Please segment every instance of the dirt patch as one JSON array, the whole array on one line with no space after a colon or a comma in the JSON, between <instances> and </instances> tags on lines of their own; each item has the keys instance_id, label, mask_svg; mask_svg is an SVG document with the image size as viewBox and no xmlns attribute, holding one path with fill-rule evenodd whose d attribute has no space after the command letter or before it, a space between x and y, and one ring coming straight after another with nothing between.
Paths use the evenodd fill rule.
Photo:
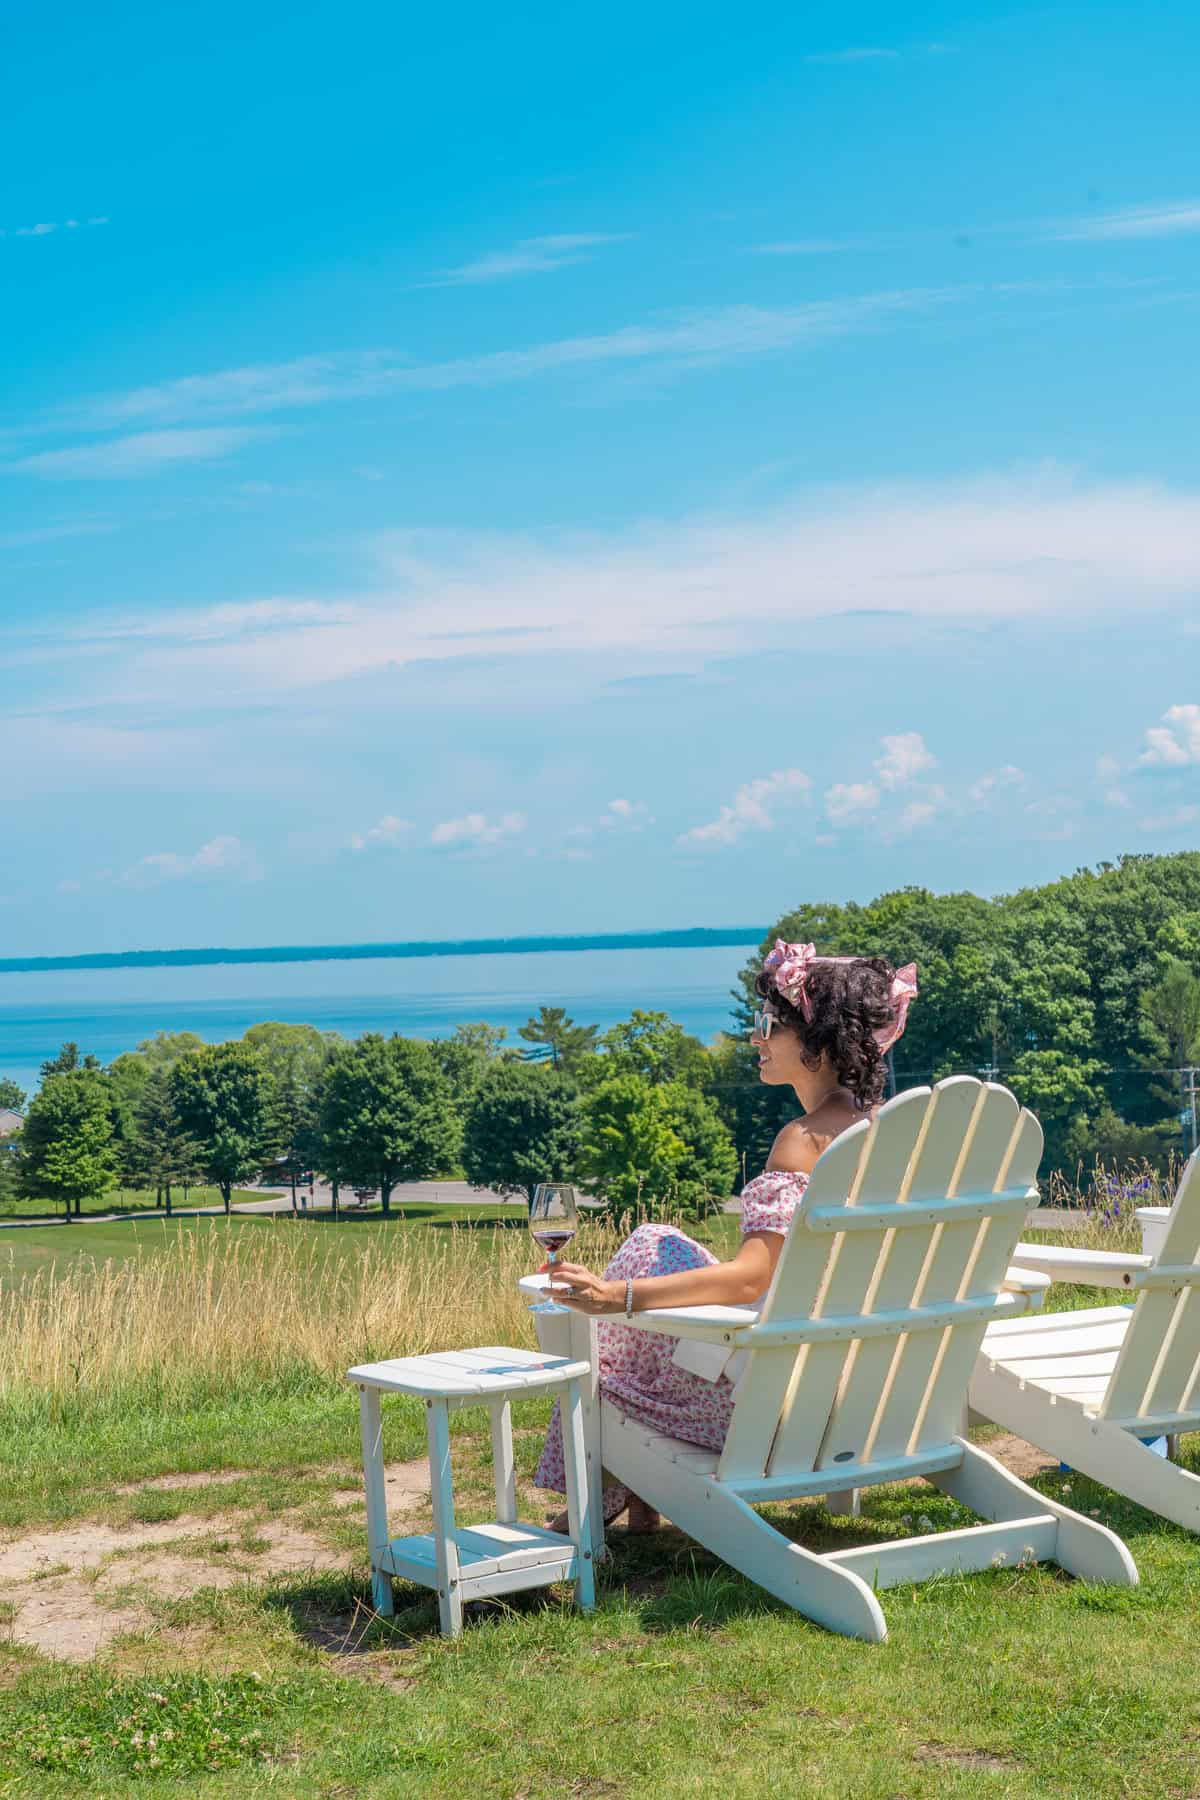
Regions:
<instances>
[{"instance_id":1,"label":"dirt patch","mask_svg":"<svg viewBox=\"0 0 1200 1800\"><path fill-rule=\"evenodd\" d=\"M428 1460L422 1457L411 1462L390 1465L386 1470L385 1487L389 1511L403 1512L411 1509L414 1503L428 1498L430 1493L430 1478ZM363 1500L364 1494L362 1479L348 1481L334 1493L334 1503L339 1506L347 1506Z\"/></svg>"},{"instance_id":2,"label":"dirt patch","mask_svg":"<svg viewBox=\"0 0 1200 1800\"><path fill-rule=\"evenodd\" d=\"M1010 1772L1014 1765L1014 1758L978 1750L959 1749L948 1746L933 1744L921 1744L916 1747L914 1754L920 1761L973 1770L996 1772Z\"/></svg>"},{"instance_id":3,"label":"dirt patch","mask_svg":"<svg viewBox=\"0 0 1200 1800\"><path fill-rule=\"evenodd\" d=\"M987 1440L981 1447L1019 1478L1025 1480L1059 1469L1059 1461L1025 1440L1008 1433L1002 1433Z\"/></svg>"},{"instance_id":4,"label":"dirt patch","mask_svg":"<svg viewBox=\"0 0 1200 1800\"><path fill-rule=\"evenodd\" d=\"M53 1657L71 1661L89 1661L119 1633L144 1629L151 1621L147 1606L128 1590L135 1588L163 1598L183 1598L202 1588L227 1589L241 1582L313 1571L345 1570L350 1559L286 1516L259 1522L250 1513L232 1511L212 1518L186 1514L174 1520L115 1527L97 1522L31 1532L0 1544L0 1601L13 1610L8 1635ZM429 1495L428 1464L423 1461L394 1465L387 1474L388 1501L394 1516L409 1512ZM119 1491L136 1493L140 1488L185 1487L240 1476L228 1472L224 1477L200 1476L165 1477ZM362 1490L341 1496L341 1504L352 1504Z\"/></svg>"},{"instance_id":5,"label":"dirt patch","mask_svg":"<svg viewBox=\"0 0 1200 1800\"><path fill-rule=\"evenodd\" d=\"M233 1483L251 1477L252 1471L235 1470L213 1473L198 1472L166 1475L134 1483L118 1485L109 1491L124 1496L132 1495L147 1491L157 1491L166 1492Z\"/></svg>"}]
</instances>

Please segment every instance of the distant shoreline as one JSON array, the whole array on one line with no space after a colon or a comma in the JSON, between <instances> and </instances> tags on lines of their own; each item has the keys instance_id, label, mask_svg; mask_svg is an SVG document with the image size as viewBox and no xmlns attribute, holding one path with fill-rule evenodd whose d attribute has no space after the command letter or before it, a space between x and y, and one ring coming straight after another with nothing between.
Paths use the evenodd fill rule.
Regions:
<instances>
[{"instance_id":1,"label":"distant shoreline","mask_svg":"<svg viewBox=\"0 0 1200 1800\"><path fill-rule=\"evenodd\" d=\"M56 971L338 961L645 949L709 948L760 944L766 928L691 928L680 930L385 943L375 944L306 946L270 946L254 948L204 948L96 953L68 956L0 958L0 974Z\"/></svg>"}]
</instances>

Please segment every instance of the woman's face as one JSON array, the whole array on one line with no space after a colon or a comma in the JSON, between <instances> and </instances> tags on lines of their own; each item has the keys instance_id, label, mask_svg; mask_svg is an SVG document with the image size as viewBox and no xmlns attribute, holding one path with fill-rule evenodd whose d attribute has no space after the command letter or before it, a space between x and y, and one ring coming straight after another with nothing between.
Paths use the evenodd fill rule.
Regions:
<instances>
[{"instance_id":1,"label":"woman's face","mask_svg":"<svg viewBox=\"0 0 1200 1800\"><path fill-rule=\"evenodd\" d=\"M810 1071L804 1060L799 1038L794 1028L781 1022L770 1002L765 1000L756 1016L750 1042L758 1053L760 1081L774 1085L792 1085Z\"/></svg>"}]
</instances>

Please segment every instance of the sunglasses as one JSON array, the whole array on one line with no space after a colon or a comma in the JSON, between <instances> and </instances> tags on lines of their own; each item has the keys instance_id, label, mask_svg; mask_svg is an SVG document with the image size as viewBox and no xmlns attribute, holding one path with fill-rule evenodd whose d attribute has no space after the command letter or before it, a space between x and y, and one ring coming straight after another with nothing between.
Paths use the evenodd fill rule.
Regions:
<instances>
[{"instance_id":1,"label":"sunglasses","mask_svg":"<svg viewBox=\"0 0 1200 1800\"><path fill-rule=\"evenodd\" d=\"M757 1037L763 1041L769 1040L773 1026L779 1022L777 1017L768 1007L755 1012L752 1019L751 1036Z\"/></svg>"}]
</instances>

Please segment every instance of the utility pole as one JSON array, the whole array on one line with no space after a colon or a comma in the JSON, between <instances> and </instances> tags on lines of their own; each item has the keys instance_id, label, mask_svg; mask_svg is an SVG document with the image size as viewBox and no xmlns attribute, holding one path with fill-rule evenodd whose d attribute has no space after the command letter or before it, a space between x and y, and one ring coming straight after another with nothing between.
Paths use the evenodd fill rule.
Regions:
<instances>
[{"instance_id":1,"label":"utility pole","mask_svg":"<svg viewBox=\"0 0 1200 1800\"><path fill-rule=\"evenodd\" d=\"M1194 1153L1200 1143L1200 1119L1198 1119L1198 1107L1200 1107L1200 1091L1197 1084L1197 1079L1200 1072L1194 1065L1179 1070L1182 1102L1181 1113L1181 1122L1190 1119L1190 1151Z\"/></svg>"}]
</instances>

